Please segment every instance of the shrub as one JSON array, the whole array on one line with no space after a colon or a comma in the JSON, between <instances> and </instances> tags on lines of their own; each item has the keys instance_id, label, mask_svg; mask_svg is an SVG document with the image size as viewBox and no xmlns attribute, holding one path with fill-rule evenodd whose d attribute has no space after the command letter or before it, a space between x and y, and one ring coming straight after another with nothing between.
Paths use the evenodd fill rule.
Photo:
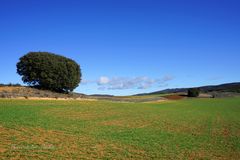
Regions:
<instances>
[{"instance_id":1,"label":"shrub","mask_svg":"<svg viewBox=\"0 0 240 160\"><path fill-rule=\"evenodd\" d=\"M81 81L81 70L79 65L74 61L68 58L58 55L52 53L44 52L29 52L29 53L20 58L20 60L17 64L17 72L22 78L23 82L28 84L28 85L43 89L46 89L59 92L67 92L72 91L78 86Z\"/></svg>"},{"instance_id":2,"label":"shrub","mask_svg":"<svg viewBox=\"0 0 240 160\"><path fill-rule=\"evenodd\" d=\"M192 89L188 89L188 97L198 97L200 93L200 90L197 88L190 88Z\"/></svg>"},{"instance_id":3,"label":"shrub","mask_svg":"<svg viewBox=\"0 0 240 160\"><path fill-rule=\"evenodd\" d=\"M2 93L0 96L0 98L7 98L7 96L6 95Z\"/></svg>"}]
</instances>

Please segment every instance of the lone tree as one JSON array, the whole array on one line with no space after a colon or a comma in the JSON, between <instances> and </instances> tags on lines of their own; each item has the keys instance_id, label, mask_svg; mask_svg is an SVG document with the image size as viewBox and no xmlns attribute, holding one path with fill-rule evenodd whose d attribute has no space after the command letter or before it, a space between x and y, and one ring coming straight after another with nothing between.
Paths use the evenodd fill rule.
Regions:
<instances>
[{"instance_id":1,"label":"lone tree","mask_svg":"<svg viewBox=\"0 0 240 160\"><path fill-rule=\"evenodd\" d=\"M188 97L198 97L200 93L200 92L199 88L190 88L192 89L188 89Z\"/></svg>"},{"instance_id":2,"label":"lone tree","mask_svg":"<svg viewBox=\"0 0 240 160\"><path fill-rule=\"evenodd\" d=\"M29 53L20 58L20 60L17 64L17 72L22 78L23 82L28 84L28 85L43 89L46 89L58 92L67 92L72 91L78 86L81 81L81 76L82 76L80 67L76 62L71 59L56 54L45 52L29 52Z\"/></svg>"}]
</instances>

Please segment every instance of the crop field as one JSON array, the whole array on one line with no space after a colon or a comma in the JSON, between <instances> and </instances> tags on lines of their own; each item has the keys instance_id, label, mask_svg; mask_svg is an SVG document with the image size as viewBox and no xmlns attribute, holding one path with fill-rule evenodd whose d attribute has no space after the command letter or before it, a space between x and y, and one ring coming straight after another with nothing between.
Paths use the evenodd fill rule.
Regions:
<instances>
[{"instance_id":1,"label":"crop field","mask_svg":"<svg viewBox=\"0 0 240 160\"><path fill-rule=\"evenodd\" d=\"M235 159L240 159L240 98L225 98L219 99L190 99L174 100L152 103L127 103L104 101L88 101L26 100L0 99L0 159L134 159L138 160L155 159Z\"/></svg>"}]
</instances>

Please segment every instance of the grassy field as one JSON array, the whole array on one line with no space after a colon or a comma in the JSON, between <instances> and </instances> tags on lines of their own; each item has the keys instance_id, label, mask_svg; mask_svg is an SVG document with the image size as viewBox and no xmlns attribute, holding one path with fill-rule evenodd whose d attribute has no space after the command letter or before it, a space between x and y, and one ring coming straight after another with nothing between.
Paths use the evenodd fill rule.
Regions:
<instances>
[{"instance_id":1,"label":"grassy field","mask_svg":"<svg viewBox=\"0 0 240 160\"><path fill-rule=\"evenodd\" d=\"M0 159L134 159L138 160L145 159L232 159L240 159L240 98L228 98L226 99L187 99L176 101L169 101L157 103L122 103L102 101L53 101L21 100L0 100Z\"/></svg>"}]
</instances>

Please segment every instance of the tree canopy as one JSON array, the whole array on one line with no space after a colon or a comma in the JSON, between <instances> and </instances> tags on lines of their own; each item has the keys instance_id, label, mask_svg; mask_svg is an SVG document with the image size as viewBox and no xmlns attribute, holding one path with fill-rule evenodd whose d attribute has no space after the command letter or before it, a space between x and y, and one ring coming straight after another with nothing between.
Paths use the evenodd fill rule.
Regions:
<instances>
[{"instance_id":1,"label":"tree canopy","mask_svg":"<svg viewBox=\"0 0 240 160\"><path fill-rule=\"evenodd\" d=\"M78 86L81 81L81 77L82 77L80 66L73 60L53 53L45 52L30 52L20 58L19 62L17 64L17 72L22 78L23 82L28 84L29 85L41 88L59 92L67 92L72 91Z\"/></svg>"}]
</instances>

